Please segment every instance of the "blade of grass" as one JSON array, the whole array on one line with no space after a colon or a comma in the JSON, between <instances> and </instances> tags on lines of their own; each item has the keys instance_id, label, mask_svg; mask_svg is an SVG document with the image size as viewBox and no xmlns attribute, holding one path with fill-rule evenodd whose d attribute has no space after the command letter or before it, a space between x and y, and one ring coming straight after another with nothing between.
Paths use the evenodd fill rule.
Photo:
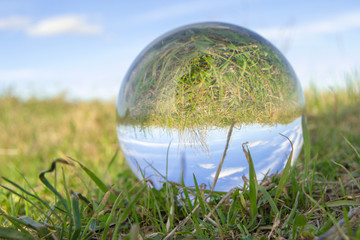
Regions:
<instances>
[{"instance_id":1,"label":"blade of grass","mask_svg":"<svg viewBox=\"0 0 360 240\"><path fill-rule=\"evenodd\" d=\"M253 162L248 146L246 144L248 143L244 143L242 146L244 152L249 165L249 185L250 205L250 213L251 219L255 219L257 214L257 200L258 186L256 176L256 174ZM247 148L247 150L246 150L244 146L248 147Z\"/></svg>"},{"instance_id":2,"label":"blade of grass","mask_svg":"<svg viewBox=\"0 0 360 240\"><path fill-rule=\"evenodd\" d=\"M342 230L341 226L342 226L354 218L357 218L360 213L360 207L355 207L357 208L353 208L348 214L336 224L329 229L328 230L328 231L317 237L319 238L316 239L323 240L333 238L336 233L337 232L338 232L342 235L343 239L349 239L348 237L344 238L341 231L339 230ZM359 239L355 237L350 239Z\"/></svg>"},{"instance_id":3,"label":"blade of grass","mask_svg":"<svg viewBox=\"0 0 360 240\"><path fill-rule=\"evenodd\" d=\"M15 229L11 228L1 227L0 225L0 238L3 239L21 240L34 240L35 238L28 234L26 234Z\"/></svg>"},{"instance_id":4,"label":"blade of grass","mask_svg":"<svg viewBox=\"0 0 360 240\"><path fill-rule=\"evenodd\" d=\"M295 215L298 208L298 204L299 200L300 192L297 192L297 193L294 204L292 208L290 213L285 222L282 226L284 228L288 225L291 220Z\"/></svg>"},{"instance_id":5,"label":"blade of grass","mask_svg":"<svg viewBox=\"0 0 360 240\"><path fill-rule=\"evenodd\" d=\"M53 161L50 168L41 172L39 176L39 178L44 185L58 197L65 208L69 216L71 216L71 214L69 206L67 203L67 202L63 197L50 183L45 176L46 172L47 173L53 172L56 168L56 164L59 163L65 164L68 165L73 165L71 164L65 160L60 158L58 158L54 160Z\"/></svg>"},{"instance_id":6,"label":"blade of grass","mask_svg":"<svg viewBox=\"0 0 360 240\"><path fill-rule=\"evenodd\" d=\"M259 185L258 184L258 188L261 192L265 198L269 203L274 214L275 215L276 215L280 212L279 211L274 201L271 197L270 195L263 186Z\"/></svg>"},{"instance_id":7,"label":"blade of grass","mask_svg":"<svg viewBox=\"0 0 360 240\"><path fill-rule=\"evenodd\" d=\"M330 213L322 206L315 200L309 195L306 193L304 189L303 188L303 192L306 197L312 202L313 202L315 206L322 210L323 213L327 215L332 222L335 227L336 227L338 231L341 235L343 239L348 240L350 239L346 235L343 230L339 225L337 221L334 216Z\"/></svg>"},{"instance_id":8,"label":"blade of grass","mask_svg":"<svg viewBox=\"0 0 360 240\"><path fill-rule=\"evenodd\" d=\"M282 136L286 138L290 142L291 146L291 152L284 169L282 172L282 175L279 182L275 196L274 201L276 204L277 202L279 197L286 185L291 168L292 159L293 153L293 145L291 141L287 136L280 134Z\"/></svg>"},{"instance_id":9,"label":"blade of grass","mask_svg":"<svg viewBox=\"0 0 360 240\"><path fill-rule=\"evenodd\" d=\"M351 200L338 200L336 201L326 202L326 206L331 207L348 206L360 206L360 202Z\"/></svg>"},{"instance_id":10,"label":"blade of grass","mask_svg":"<svg viewBox=\"0 0 360 240\"><path fill-rule=\"evenodd\" d=\"M139 232L140 228L138 224L136 224L136 223L132 225L129 235L124 239L131 240L138 240L139 238Z\"/></svg>"},{"instance_id":11,"label":"blade of grass","mask_svg":"<svg viewBox=\"0 0 360 240\"><path fill-rule=\"evenodd\" d=\"M347 232L349 235L352 231L350 221L347 209L348 208L344 206L342 207L343 213L343 217L344 225L346 226ZM340 225L342 220L340 220L339 225L342 226Z\"/></svg>"},{"instance_id":12,"label":"blade of grass","mask_svg":"<svg viewBox=\"0 0 360 240\"><path fill-rule=\"evenodd\" d=\"M72 214L74 226L74 230L73 228L71 239L75 240L78 239L79 236L81 231L81 216L79 206L79 199L76 194L72 194L71 196L72 204Z\"/></svg>"},{"instance_id":13,"label":"blade of grass","mask_svg":"<svg viewBox=\"0 0 360 240\"><path fill-rule=\"evenodd\" d=\"M129 204L122 213L120 217L117 220L112 239L114 240L118 239L119 231L120 226L122 223L128 216L133 209L135 204L143 193L147 186L145 184L137 193L133 198Z\"/></svg>"},{"instance_id":14,"label":"blade of grass","mask_svg":"<svg viewBox=\"0 0 360 240\"><path fill-rule=\"evenodd\" d=\"M192 213L192 214L189 215L191 216L190 221L191 221L193 225L195 230L197 231L197 235L202 238L204 238L205 237L204 232L201 228L200 225L197 214Z\"/></svg>"},{"instance_id":15,"label":"blade of grass","mask_svg":"<svg viewBox=\"0 0 360 240\"><path fill-rule=\"evenodd\" d=\"M84 229L80 238L81 239L85 239L85 236L88 231L89 228L93 221L103 209L104 209L110 195L111 191L111 188L104 196L102 200L95 210L91 217L90 218L87 222L87 223Z\"/></svg>"},{"instance_id":16,"label":"blade of grass","mask_svg":"<svg viewBox=\"0 0 360 240\"><path fill-rule=\"evenodd\" d=\"M116 159L117 156L119 152L119 149L117 149L109 162L109 164L107 166L106 171L105 169L104 174L103 178L104 178L106 177L109 170L111 166Z\"/></svg>"},{"instance_id":17,"label":"blade of grass","mask_svg":"<svg viewBox=\"0 0 360 240\"><path fill-rule=\"evenodd\" d=\"M122 199L122 193L120 193L117 197L113 205L110 213L107 220L106 220L104 229L102 233L102 239L105 240L107 239L107 236L110 226L111 223L116 211L120 204Z\"/></svg>"},{"instance_id":18,"label":"blade of grass","mask_svg":"<svg viewBox=\"0 0 360 240\"><path fill-rule=\"evenodd\" d=\"M215 219L215 222L212 224L217 227L220 234L220 238L222 239L226 238L224 236L224 229L221 224L219 218L215 213L218 209L219 208L213 209L211 209L211 207L205 200L205 204L209 210L209 213L213 213L212 214ZM205 220L206 219L210 221L211 219L209 214L205 216ZM220 214L223 212L219 211L218 210L218 214ZM225 223L225 221L221 221L224 223Z\"/></svg>"},{"instance_id":19,"label":"blade of grass","mask_svg":"<svg viewBox=\"0 0 360 240\"><path fill-rule=\"evenodd\" d=\"M148 197L148 209L152 209L153 211L154 216L156 216L157 213L161 220L161 211L158 203L156 199L155 193L149 188L145 188L148 195L148 196L152 195L150 196L152 197ZM162 221L155 221L156 224L160 231L162 230L160 229L166 229L166 224ZM139 165L138 164L138 168L142 177L144 183L147 184L149 184L148 183L145 177L144 170L143 172ZM153 168L153 170L159 174L159 176L163 177L160 172L159 172L149 163L148 163L151 168ZM161 227L157 224L160 223L161 225ZM128 195L126 192L125 195ZM146 216L150 217L149 215Z\"/></svg>"},{"instance_id":20,"label":"blade of grass","mask_svg":"<svg viewBox=\"0 0 360 240\"><path fill-rule=\"evenodd\" d=\"M298 239L298 232L302 232L302 230L305 226L307 223L307 219L305 215L300 214L296 214L295 218L294 219L293 227L292 232L292 239ZM298 227L300 227L299 231L297 231Z\"/></svg>"},{"instance_id":21,"label":"blade of grass","mask_svg":"<svg viewBox=\"0 0 360 240\"><path fill-rule=\"evenodd\" d=\"M64 169L62 167L62 175L63 181L65 192L65 194L68 206L71 206L71 201L70 192L68 190L67 183L66 181Z\"/></svg>"},{"instance_id":22,"label":"blade of grass","mask_svg":"<svg viewBox=\"0 0 360 240\"><path fill-rule=\"evenodd\" d=\"M157 202L155 194L153 190L149 188L146 188L147 196L152 196L147 198L148 199L147 203L148 203L147 209L151 209L153 211L153 215L150 217L156 216L156 214L161 218L159 219L163 218L160 216L162 216L160 208L158 202ZM166 229L166 224L162 221L155 220L155 223L159 230ZM148 184L147 180L146 180L144 172L140 167L138 164L138 168L142 177L144 183L147 184ZM148 165L149 166L162 177L164 178L159 171L157 171L149 162ZM149 217L151 216L147 214L148 218ZM128 195L126 192L125 195ZM159 224L160 222L161 226Z\"/></svg>"},{"instance_id":23,"label":"blade of grass","mask_svg":"<svg viewBox=\"0 0 360 240\"><path fill-rule=\"evenodd\" d=\"M214 212L217 209L237 190L237 188L233 188L228 192L226 193L215 207L213 210ZM212 216L213 212L211 211L204 217L203 221L205 222ZM195 230L191 233L194 234L196 233L196 230ZM203 227L203 224L200 226ZM198 207L200 206L198 205L197 205Z\"/></svg>"},{"instance_id":24,"label":"blade of grass","mask_svg":"<svg viewBox=\"0 0 360 240\"><path fill-rule=\"evenodd\" d=\"M193 179L194 179L196 196L194 200L194 204L195 206L198 201L198 205L200 205L201 210L204 214L205 212L205 203L206 203L203 198L199 187L194 173L193 175ZM192 213L192 217L191 220L194 225L194 227L198 234L201 238L205 238L204 232L203 231L200 226L199 220L197 219L200 219L199 212L194 212L196 213ZM191 202L191 200L189 197L188 202ZM191 208L190 209L191 211Z\"/></svg>"},{"instance_id":25,"label":"blade of grass","mask_svg":"<svg viewBox=\"0 0 360 240\"><path fill-rule=\"evenodd\" d=\"M26 223L29 226L26 226L33 229L39 234L40 238L50 239L54 239L51 237L52 238L47 238L48 235L49 237L51 233L50 232L47 226L43 224L38 222L27 216L21 216L23 217L19 217L19 219Z\"/></svg>"},{"instance_id":26,"label":"blade of grass","mask_svg":"<svg viewBox=\"0 0 360 240\"><path fill-rule=\"evenodd\" d=\"M237 203L239 202L235 199L239 196L239 189L236 189L232 195L232 200L231 205L228 211L227 222L227 224L235 224L236 217L239 213L236 211L235 211Z\"/></svg>"},{"instance_id":27,"label":"blade of grass","mask_svg":"<svg viewBox=\"0 0 360 240\"><path fill-rule=\"evenodd\" d=\"M173 213L175 200L174 199L174 194L170 184L169 185L168 176L168 164L170 147L172 142L172 139L169 143L167 150L166 157L166 177L165 181L166 181L165 185L166 195L170 197L166 198L166 208L168 211L168 218L166 224L166 231L167 231L171 228L169 227L173 227L173 221L174 215Z\"/></svg>"},{"instance_id":28,"label":"blade of grass","mask_svg":"<svg viewBox=\"0 0 360 240\"><path fill-rule=\"evenodd\" d=\"M344 166L338 163L333 160L330 161L332 162L336 165L340 167L346 171L346 172L351 178L358 188L360 191L360 185L359 183L354 177L349 170L344 167Z\"/></svg>"},{"instance_id":29,"label":"blade of grass","mask_svg":"<svg viewBox=\"0 0 360 240\"><path fill-rule=\"evenodd\" d=\"M65 209L65 211L67 215L63 217L63 227L61 235L66 233L65 232L66 225L65 224L67 216L70 220L69 229L68 228L69 239L72 230L73 222L72 214L69 205L62 195L57 191L55 187L51 184L50 183L45 176L46 172L47 173L53 172L56 168L56 163L60 163L73 166L72 165L72 164L65 160L60 158L58 158L54 160L53 161L50 168L41 172L39 176L39 178L44 185L52 192L54 193L56 197L60 199L61 202Z\"/></svg>"},{"instance_id":30,"label":"blade of grass","mask_svg":"<svg viewBox=\"0 0 360 240\"><path fill-rule=\"evenodd\" d=\"M49 226L38 222L27 216L23 216L18 218L5 214L0 208L0 211L5 218L9 221L19 230L23 233L25 234L29 234L31 233L27 231L27 229L31 229L35 232L37 233L40 238L53 239L52 237L48 238L51 234L49 230L51 229L55 229L55 227Z\"/></svg>"},{"instance_id":31,"label":"blade of grass","mask_svg":"<svg viewBox=\"0 0 360 240\"><path fill-rule=\"evenodd\" d=\"M194 184L195 182L195 188L197 195L198 200L201 208L202 212L205 213L205 207L204 200L202 196L201 192L196 179L195 174L193 174Z\"/></svg>"},{"instance_id":32,"label":"blade of grass","mask_svg":"<svg viewBox=\"0 0 360 240\"><path fill-rule=\"evenodd\" d=\"M13 194L17 195L19 197L29 203L41 213L51 222L54 224L52 220L45 212L29 199L13 190L7 187L0 184L0 186Z\"/></svg>"},{"instance_id":33,"label":"blade of grass","mask_svg":"<svg viewBox=\"0 0 360 240\"><path fill-rule=\"evenodd\" d=\"M197 205L193 208L192 212L190 212L184 220L180 221L180 223L169 233L168 234L164 239L165 240L166 240L172 237L172 236L176 231L187 223L190 218L191 218L192 214L196 212L200 206L199 204Z\"/></svg>"},{"instance_id":34,"label":"blade of grass","mask_svg":"<svg viewBox=\"0 0 360 240\"><path fill-rule=\"evenodd\" d=\"M221 169L223 162L224 162L227 151L231 137L234 125L235 125L235 121L232 121L232 123L229 130L226 144L222 158L220 162L213 181L210 192L206 198L205 201L211 196L214 190L217 180L218 177L221 171ZM183 220L169 233L168 233L164 239L165 240L171 238L174 233L180 228L184 225L185 225L187 221L191 218L192 214L194 214L200 206L200 204L199 204L197 205L196 205L187 217ZM184 184L183 177L182 178L182 183L184 186L185 193L187 192L186 188ZM191 202L190 205L191 207Z\"/></svg>"},{"instance_id":35,"label":"blade of grass","mask_svg":"<svg viewBox=\"0 0 360 240\"><path fill-rule=\"evenodd\" d=\"M310 140L309 133L306 122L306 118L307 117L303 116L302 121L302 126L304 142L304 168L305 178L307 178L308 173L308 169L310 161L310 157L311 145Z\"/></svg>"},{"instance_id":36,"label":"blade of grass","mask_svg":"<svg viewBox=\"0 0 360 240\"><path fill-rule=\"evenodd\" d=\"M13 186L17 188L22 192L34 198L44 205L50 210L52 210L52 209L49 204L36 195L33 194L27 191L23 188L14 182L4 177L2 177L4 180ZM27 198L26 198L22 195L20 195L16 192L2 185L0 185L2 187L10 191L27 201L33 206L46 216L46 218L52 221L48 215L47 215L41 210L31 201ZM52 212L56 218L57 217L59 220L60 218L53 210Z\"/></svg>"},{"instance_id":37,"label":"blade of grass","mask_svg":"<svg viewBox=\"0 0 360 240\"><path fill-rule=\"evenodd\" d=\"M208 195L211 195L214 190L216 184L222 168L223 163L225 159L228 147L229 147L229 143L231 138L232 133L235 123L235 121L233 120L230 127L228 134L225 148L223 154L222 158L218 166L217 170L215 174L211 188L210 194Z\"/></svg>"},{"instance_id":38,"label":"blade of grass","mask_svg":"<svg viewBox=\"0 0 360 240\"><path fill-rule=\"evenodd\" d=\"M4 216L7 220L13 224L13 226L14 226L23 233L29 235L30 235L28 231L23 228L25 227L22 227L27 225L22 221L14 217L7 214L0 208L0 212L2 216Z\"/></svg>"},{"instance_id":39,"label":"blade of grass","mask_svg":"<svg viewBox=\"0 0 360 240\"><path fill-rule=\"evenodd\" d=\"M354 151L359 159L360 161L360 156L359 152L358 152L353 144L351 144L349 140L345 137L344 138L347 143Z\"/></svg>"},{"instance_id":40,"label":"blade of grass","mask_svg":"<svg viewBox=\"0 0 360 240\"><path fill-rule=\"evenodd\" d=\"M102 180L97 177L95 173L94 173L88 168L80 162L74 158L68 157L72 160L79 164L79 165L92 180L99 188L104 194L109 191L109 188L104 184ZM111 193L109 197L113 202L117 199L116 198L115 194Z\"/></svg>"}]
</instances>

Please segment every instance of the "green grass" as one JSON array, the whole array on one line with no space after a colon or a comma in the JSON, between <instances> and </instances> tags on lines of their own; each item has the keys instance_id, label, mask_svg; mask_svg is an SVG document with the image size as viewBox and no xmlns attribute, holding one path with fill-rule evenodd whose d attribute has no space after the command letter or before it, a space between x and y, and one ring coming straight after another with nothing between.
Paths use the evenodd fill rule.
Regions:
<instances>
[{"instance_id":1,"label":"green grass","mask_svg":"<svg viewBox=\"0 0 360 240\"><path fill-rule=\"evenodd\" d=\"M360 106L360 82L356 76L351 80L357 79L346 87L321 92L311 88L305 92L306 102L307 128L304 132L305 144L302 152L294 167L286 167L281 175L271 176L268 181L257 184L255 172L250 169L249 178L244 185L225 193L211 192L210 197L201 185L192 188L168 183L160 190L146 187L144 183L136 179L126 165L121 153L116 154L118 149L115 128L115 102L68 103L61 97L55 99L22 101L8 95L1 97L0 106L2 113L0 117L0 175L2 176L0 194L0 238L15 239L140 239L179 239L190 238L213 239L217 238L234 239L311 239L317 236L344 239L360 239L360 233ZM243 148L251 167L252 161L251 153L244 144Z\"/></svg>"}]
</instances>

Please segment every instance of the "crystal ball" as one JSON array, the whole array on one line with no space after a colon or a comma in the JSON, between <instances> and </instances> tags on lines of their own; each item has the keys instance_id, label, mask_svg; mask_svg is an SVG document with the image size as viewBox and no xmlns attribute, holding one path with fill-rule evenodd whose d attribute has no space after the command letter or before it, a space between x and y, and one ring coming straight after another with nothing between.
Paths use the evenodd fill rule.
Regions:
<instances>
[{"instance_id":1,"label":"crystal ball","mask_svg":"<svg viewBox=\"0 0 360 240\"><path fill-rule=\"evenodd\" d=\"M243 146L250 151L258 181L282 171L288 161L295 162L303 145L302 121L305 103L303 91L292 67L282 54L268 41L254 32L235 25L213 22L207 22L180 27L161 36L148 45L138 56L131 65L122 83L117 100L117 134L122 152L129 166L140 179L145 179L158 189L167 181L182 184L188 187L195 186L194 176L198 185L203 184L208 190L214 185L214 190L225 192L237 186L243 186L244 180L249 179L249 166ZM293 151L292 159L289 155Z\"/></svg>"}]
</instances>

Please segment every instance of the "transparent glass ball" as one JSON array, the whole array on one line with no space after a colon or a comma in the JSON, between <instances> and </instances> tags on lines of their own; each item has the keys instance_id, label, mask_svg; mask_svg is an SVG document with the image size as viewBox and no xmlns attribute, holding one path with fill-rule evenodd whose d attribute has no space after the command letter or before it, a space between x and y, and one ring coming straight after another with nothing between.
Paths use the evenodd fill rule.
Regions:
<instances>
[{"instance_id":1,"label":"transparent glass ball","mask_svg":"<svg viewBox=\"0 0 360 240\"><path fill-rule=\"evenodd\" d=\"M209 22L184 26L167 33L154 41L141 52L129 69L122 83L117 102L117 132L121 150L133 172L141 179L146 178L157 188L161 188L166 181L183 183L188 187L194 186L194 175L198 184L206 184L207 190L211 188L220 162L223 158L223 164L215 186L215 191L227 191L236 186L243 186L245 178L249 179L249 166L243 146L250 151L258 180L281 171L289 159L294 163L303 145L302 119L304 108L304 95L293 69L283 55L269 42L257 34L244 28L229 24ZM292 149L290 141L293 145L293 157L289 158Z\"/></svg>"}]
</instances>

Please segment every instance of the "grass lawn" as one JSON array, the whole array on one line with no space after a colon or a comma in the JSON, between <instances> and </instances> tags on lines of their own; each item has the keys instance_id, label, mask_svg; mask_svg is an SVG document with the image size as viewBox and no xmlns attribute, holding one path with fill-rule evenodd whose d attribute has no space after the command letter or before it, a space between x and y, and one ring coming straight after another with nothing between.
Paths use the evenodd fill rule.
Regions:
<instances>
[{"instance_id":1,"label":"grass lawn","mask_svg":"<svg viewBox=\"0 0 360 240\"><path fill-rule=\"evenodd\" d=\"M353 82L344 87L320 92L315 89L305 90L306 104L307 128L303 150L294 167L285 169L282 175L273 176L266 182L258 184L252 171L248 183L227 193L208 193L200 186L189 188L168 183L160 190L152 189L134 177L118 149L115 127L115 102L66 102L63 97L45 100L30 99L24 102L8 94L0 96L0 172L1 178L0 201L0 239L187 239L313 239L360 239L360 80L352 77ZM250 166L252 161L250 152L248 159Z\"/></svg>"}]
</instances>

